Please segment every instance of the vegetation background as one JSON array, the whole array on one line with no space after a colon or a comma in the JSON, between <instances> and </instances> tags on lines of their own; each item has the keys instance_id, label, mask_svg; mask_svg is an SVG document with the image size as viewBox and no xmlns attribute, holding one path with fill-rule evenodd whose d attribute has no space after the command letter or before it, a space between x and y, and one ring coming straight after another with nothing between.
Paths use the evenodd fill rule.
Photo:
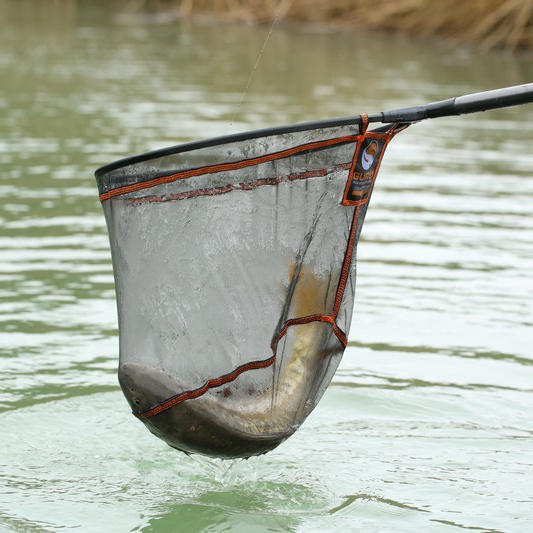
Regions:
<instances>
[{"instance_id":1,"label":"vegetation background","mask_svg":"<svg viewBox=\"0 0 533 533\"><path fill-rule=\"evenodd\" d=\"M533 0L382 0L378 2L374 0L131 0L131 6L140 8L145 4L157 9L178 8L183 16L207 12L235 19L264 22L271 20L277 11L280 18L307 23L327 23L345 27L362 28L399 33L421 37L438 37L453 40L460 43L472 43L484 48L504 48L512 51L523 48L533 49Z\"/></svg>"}]
</instances>

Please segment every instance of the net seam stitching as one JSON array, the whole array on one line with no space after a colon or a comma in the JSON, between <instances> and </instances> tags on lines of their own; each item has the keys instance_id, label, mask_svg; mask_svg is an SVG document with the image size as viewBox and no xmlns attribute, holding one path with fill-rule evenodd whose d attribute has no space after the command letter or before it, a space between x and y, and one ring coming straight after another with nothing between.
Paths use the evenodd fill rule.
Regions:
<instances>
[{"instance_id":1,"label":"net seam stitching","mask_svg":"<svg viewBox=\"0 0 533 533\"><path fill-rule=\"evenodd\" d=\"M361 139L361 135L350 135L331 139L308 143L270 154L262 156L229 163L200 167L193 169L182 171L150 180L115 188L101 194L99 198L101 202L114 197L154 187L155 186L193 177L227 171L236 170L253 166L276 160L283 159L304 151L313 150L350 142L357 142ZM387 136L386 132L385 134L372 134L383 138Z\"/></svg>"},{"instance_id":2,"label":"net seam stitching","mask_svg":"<svg viewBox=\"0 0 533 533\"><path fill-rule=\"evenodd\" d=\"M266 359L245 363L229 373L214 379L209 379L200 387L196 389L180 393L144 411L136 412L132 413L139 418L146 418L160 413L186 400L197 398L206 393L209 389L219 387L229 382L233 381L241 374L249 370L265 368L272 365L276 359L276 354Z\"/></svg>"},{"instance_id":3,"label":"net seam stitching","mask_svg":"<svg viewBox=\"0 0 533 533\"><path fill-rule=\"evenodd\" d=\"M207 188L199 189L161 196L148 196L137 198L130 198L125 200L127 205L137 205L147 203L160 203L172 201L177 201L204 196L215 196L229 193L235 191L245 191L254 189L265 186L274 186L283 182L283 178L264 178L249 182L244 182L234 185L230 185L212 188ZM317 169L310 171L290 174L287 178L288 181L306 180L312 178L328 176L338 170L345 170L351 168L351 162L336 165L332 168L328 169Z\"/></svg>"}]
</instances>

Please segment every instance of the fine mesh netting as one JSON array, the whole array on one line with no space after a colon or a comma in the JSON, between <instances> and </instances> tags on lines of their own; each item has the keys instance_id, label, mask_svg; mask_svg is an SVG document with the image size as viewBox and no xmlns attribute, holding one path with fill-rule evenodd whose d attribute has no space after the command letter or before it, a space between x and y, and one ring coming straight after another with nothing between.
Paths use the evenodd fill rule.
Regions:
<instances>
[{"instance_id":1,"label":"fine mesh netting","mask_svg":"<svg viewBox=\"0 0 533 533\"><path fill-rule=\"evenodd\" d=\"M358 126L334 127L192 144L120 162L98 170L97 178L110 236L117 295L120 339L119 381L134 412L151 430L177 449L225 457L247 456L267 452L293 433L313 409L330 382L344 350L351 321L355 288L355 251L377 170L387 143L399 129L396 125L361 134Z\"/></svg>"}]
</instances>

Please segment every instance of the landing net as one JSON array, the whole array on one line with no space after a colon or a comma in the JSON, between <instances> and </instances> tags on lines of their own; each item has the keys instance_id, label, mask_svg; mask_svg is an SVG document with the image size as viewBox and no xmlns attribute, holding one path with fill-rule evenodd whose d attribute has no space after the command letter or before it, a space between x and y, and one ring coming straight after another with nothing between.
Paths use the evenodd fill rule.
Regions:
<instances>
[{"instance_id":1,"label":"landing net","mask_svg":"<svg viewBox=\"0 0 533 533\"><path fill-rule=\"evenodd\" d=\"M312 411L332 379L348 341L354 300L357 244L380 163L388 143L405 125L392 124L370 132L364 119L362 124L234 136L180 146L114 163L96 172L110 237L117 292L120 346L119 381L135 415L154 433L176 449L223 457L243 457L267 452L292 434Z\"/></svg>"}]
</instances>

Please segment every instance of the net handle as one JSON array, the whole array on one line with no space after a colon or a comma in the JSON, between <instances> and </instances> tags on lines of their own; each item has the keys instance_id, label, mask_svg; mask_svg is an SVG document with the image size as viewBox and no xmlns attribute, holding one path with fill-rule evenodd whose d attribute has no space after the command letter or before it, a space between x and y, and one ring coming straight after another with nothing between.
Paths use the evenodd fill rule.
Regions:
<instances>
[{"instance_id":1,"label":"net handle","mask_svg":"<svg viewBox=\"0 0 533 533\"><path fill-rule=\"evenodd\" d=\"M379 122L388 123L401 122L405 123L434 118L466 114L524 104L533 103L533 83L520 85L461 96L431 103L426 105L409 107L388 111L369 117L371 122Z\"/></svg>"}]
</instances>

